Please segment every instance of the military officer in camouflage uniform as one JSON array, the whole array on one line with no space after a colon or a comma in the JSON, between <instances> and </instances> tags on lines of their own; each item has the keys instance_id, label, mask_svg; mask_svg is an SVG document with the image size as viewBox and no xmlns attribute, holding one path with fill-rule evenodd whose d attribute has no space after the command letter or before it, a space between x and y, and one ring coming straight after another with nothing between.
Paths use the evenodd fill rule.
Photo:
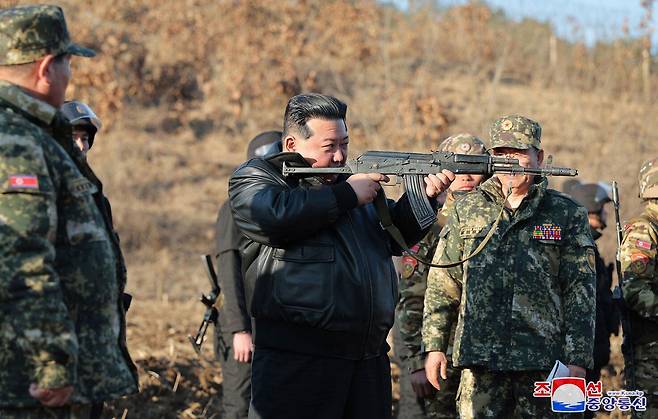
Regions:
<instances>
[{"instance_id":1,"label":"military officer in camouflage uniform","mask_svg":"<svg viewBox=\"0 0 658 419\"><path fill-rule=\"evenodd\" d=\"M658 249L658 157L643 164L639 176L640 197L645 201L645 208L640 216L629 221L625 227L625 234L621 249L621 271L624 279L623 290L625 303L629 309L634 353L636 389L644 391L647 401L647 411L640 416L644 418L658 418Z\"/></svg>"},{"instance_id":2,"label":"military officer in camouflage uniform","mask_svg":"<svg viewBox=\"0 0 658 419\"><path fill-rule=\"evenodd\" d=\"M20 6L0 11L0 319L0 418L91 418L91 405L138 391L135 370L121 342L123 309L116 257L103 218L94 201L95 185L83 176L77 165L83 157L73 145L71 124L57 109L62 105L70 76L71 55L93 56L94 52L71 42L61 7L45 6Z\"/></svg>"},{"instance_id":3,"label":"military officer in camouflage uniform","mask_svg":"<svg viewBox=\"0 0 658 419\"><path fill-rule=\"evenodd\" d=\"M424 367L424 357L421 341L421 333L423 310L423 303L429 267L408 256L403 256L399 262L401 278L399 284L400 299L397 308L397 325L400 337L395 343L395 351L399 354L401 362L400 387L400 409L398 417L404 419L415 417L456 418L455 398L460 374L449 365L447 371L448 379L438 393L427 380ZM431 260L437 247L439 233L445 224L446 214L456 198L472 190L483 181L484 177L480 175L457 175L445 195L445 202L438 215L438 219L426 237L413 248L423 260ZM466 154L482 154L486 152L484 142L477 137L464 133L449 137L440 144L439 151ZM412 401L419 404L421 408L413 409ZM446 356L450 359L451 346Z\"/></svg>"},{"instance_id":4,"label":"military officer in camouflage uniform","mask_svg":"<svg viewBox=\"0 0 658 419\"><path fill-rule=\"evenodd\" d=\"M434 258L435 263L457 262L471 256L464 264L451 268L430 270L426 292L422 333L424 348L428 353L425 366L429 381L439 390L438 374L446 378L447 357L451 331L456 322L453 354L454 367L463 368L457 399L457 407L461 418L552 417L550 402L545 399L532 397L534 381L543 381L557 358L567 364L572 376L585 377L585 368L592 366L595 295L594 247L585 209L564 194L547 188L547 180L529 175L496 174L474 191L460 198L448 212L448 221L440 236L440 242ZM525 167L540 167L544 157L540 146L541 128L538 123L522 116L512 115L496 120L491 129L491 153L496 156L515 158ZM479 253L474 251L484 240L485 245Z\"/></svg>"}]
</instances>

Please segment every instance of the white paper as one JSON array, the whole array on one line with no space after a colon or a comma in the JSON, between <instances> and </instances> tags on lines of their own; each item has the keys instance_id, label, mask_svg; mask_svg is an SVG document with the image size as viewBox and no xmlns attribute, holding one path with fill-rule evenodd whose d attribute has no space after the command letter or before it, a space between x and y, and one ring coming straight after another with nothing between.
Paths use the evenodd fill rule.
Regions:
<instances>
[{"instance_id":1,"label":"white paper","mask_svg":"<svg viewBox=\"0 0 658 419\"><path fill-rule=\"evenodd\" d=\"M568 367L560 361L556 359L556 361L553 368L547 378L546 381L550 382L555 378L565 377L569 377L570 373Z\"/></svg>"}]
</instances>

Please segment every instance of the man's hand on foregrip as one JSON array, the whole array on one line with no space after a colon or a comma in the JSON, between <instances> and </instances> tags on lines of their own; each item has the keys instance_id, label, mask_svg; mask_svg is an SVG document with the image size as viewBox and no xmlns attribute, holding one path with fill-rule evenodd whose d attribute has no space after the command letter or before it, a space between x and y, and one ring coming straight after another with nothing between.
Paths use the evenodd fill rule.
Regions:
<instances>
[{"instance_id":1,"label":"man's hand on foregrip","mask_svg":"<svg viewBox=\"0 0 658 419\"><path fill-rule=\"evenodd\" d=\"M439 372L442 379L445 380L447 379L447 366L448 362L445 353L436 351L437 352L428 352L425 363L425 372L427 376L428 381L438 390L440 390L439 377Z\"/></svg>"},{"instance_id":2,"label":"man's hand on foregrip","mask_svg":"<svg viewBox=\"0 0 658 419\"><path fill-rule=\"evenodd\" d=\"M426 186L426 193L429 198L436 198L440 194L448 189L450 185L455 179L455 175L448 170L443 169L440 173L427 175L424 179Z\"/></svg>"}]
</instances>

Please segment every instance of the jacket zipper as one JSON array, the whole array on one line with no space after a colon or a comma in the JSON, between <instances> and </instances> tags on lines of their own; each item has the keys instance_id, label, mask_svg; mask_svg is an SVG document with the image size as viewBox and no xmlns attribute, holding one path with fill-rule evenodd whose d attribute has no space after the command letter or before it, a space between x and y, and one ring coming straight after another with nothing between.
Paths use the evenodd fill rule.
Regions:
<instances>
[{"instance_id":1,"label":"jacket zipper","mask_svg":"<svg viewBox=\"0 0 658 419\"><path fill-rule=\"evenodd\" d=\"M368 325L366 334L363 341L362 348L362 357L366 356L367 343L371 334L372 327L373 309L373 297L372 284L369 272L368 265L360 248L357 246L359 255L359 259L363 260L363 264L365 273L366 281L368 286L369 298L368 302L369 306ZM347 213L348 219L350 223L350 229L354 237L356 243L358 243L356 233L354 229L354 223L351 215L349 211Z\"/></svg>"}]
</instances>

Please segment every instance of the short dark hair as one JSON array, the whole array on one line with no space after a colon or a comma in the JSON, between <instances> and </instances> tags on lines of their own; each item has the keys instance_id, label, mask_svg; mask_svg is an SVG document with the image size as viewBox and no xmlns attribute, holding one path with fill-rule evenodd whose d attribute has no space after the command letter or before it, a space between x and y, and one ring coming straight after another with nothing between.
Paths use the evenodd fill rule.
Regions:
<instances>
[{"instance_id":1,"label":"short dark hair","mask_svg":"<svg viewBox=\"0 0 658 419\"><path fill-rule=\"evenodd\" d=\"M341 120L345 122L347 107L345 103L334 97L315 93L295 95L289 100L285 110L283 128L282 138L284 138L292 131L297 131L307 139L314 134L307 125L308 119L317 118L328 120Z\"/></svg>"}]
</instances>

